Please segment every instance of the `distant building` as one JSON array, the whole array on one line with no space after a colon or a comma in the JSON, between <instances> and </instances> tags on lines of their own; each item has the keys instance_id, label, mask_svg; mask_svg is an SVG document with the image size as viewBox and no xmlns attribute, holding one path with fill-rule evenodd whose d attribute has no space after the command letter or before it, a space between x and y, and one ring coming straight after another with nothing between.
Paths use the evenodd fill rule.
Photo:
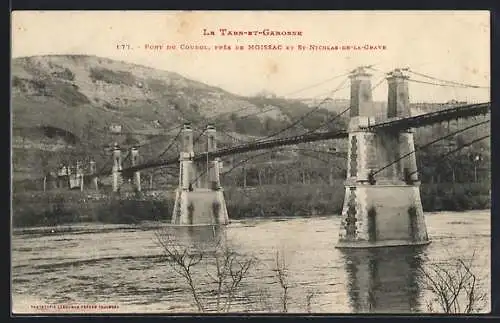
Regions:
<instances>
[{"instance_id":1,"label":"distant building","mask_svg":"<svg viewBox=\"0 0 500 323\"><path fill-rule=\"evenodd\" d=\"M109 130L114 133L121 133L122 129L122 126L118 124L112 124L109 126Z\"/></svg>"},{"instance_id":2,"label":"distant building","mask_svg":"<svg viewBox=\"0 0 500 323\"><path fill-rule=\"evenodd\" d=\"M67 167L64 165L62 165L59 170L58 172L58 176L63 177L61 176L66 176L70 175L70 171L69 167Z\"/></svg>"},{"instance_id":3,"label":"distant building","mask_svg":"<svg viewBox=\"0 0 500 323\"><path fill-rule=\"evenodd\" d=\"M467 102L465 101L460 101L453 99L454 100L450 100L445 103L447 104L467 104Z\"/></svg>"},{"instance_id":4,"label":"distant building","mask_svg":"<svg viewBox=\"0 0 500 323\"><path fill-rule=\"evenodd\" d=\"M275 93L265 90L263 90L259 92L255 95L258 97L267 98L275 98L277 97Z\"/></svg>"},{"instance_id":5,"label":"distant building","mask_svg":"<svg viewBox=\"0 0 500 323\"><path fill-rule=\"evenodd\" d=\"M63 187L71 189L78 188L80 187L84 177L84 170L81 166L81 162L77 162L75 167L63 165L58 169L57 174L57 182L56 186L61 188Z\"/></svg>"}]
</instances>

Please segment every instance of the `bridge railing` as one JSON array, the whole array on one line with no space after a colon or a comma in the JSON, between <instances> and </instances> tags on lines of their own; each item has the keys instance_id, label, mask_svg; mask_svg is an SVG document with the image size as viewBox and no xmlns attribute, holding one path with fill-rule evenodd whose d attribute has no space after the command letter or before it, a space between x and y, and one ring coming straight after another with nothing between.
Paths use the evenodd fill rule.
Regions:
<instances>
[{"instance_id":1,"label":"bridge railing","mask_svg":"<svg viewBox=\"0 0 500 323\"><path fill-rule=\"evenodd\" d=\"M368 125L368 129L373 130L385 128L400 130L419 127L454 119L476 116L483 114L487 114L490 110L490 102L473 104L458 106L421 115L400 119L391 120L370 125ZM312 133L282 138L278 138L246 143L227 148L219 149L212 152L199 152L194 154L193 160L211 159L231 155L277 147L324 140L346 138L348 137L348 130ZM176 164L180 160L177 157L125 168L121 172L130 173L144 169Z\"/></svg>"},{"instance_id":2,"label":"bridge railing","mask_svg":"<svg viewBox=\"0 0 500 323\"><path fill-rule=\"evenodd\" d=\"M463 118L487 114L490 110L490 103L471 104L463 106L459 106L437 111L406 118L384 121L368 127L368 129L373 130L384 128L389 128L397 130L403 130L411 128L419 127L454 119Z\"/></svg>"}]
</instances>

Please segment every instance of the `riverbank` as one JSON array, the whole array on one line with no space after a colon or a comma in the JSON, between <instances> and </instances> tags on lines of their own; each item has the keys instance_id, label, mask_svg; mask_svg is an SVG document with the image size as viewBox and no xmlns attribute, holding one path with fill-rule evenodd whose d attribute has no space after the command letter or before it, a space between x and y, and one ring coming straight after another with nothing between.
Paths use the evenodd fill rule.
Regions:
<instances>
[{"instance_id":1,"label":"riverbank","mask_svg":"<svg viewBox=\"0 0 500 323\"><path fill-rule=\"evenodd\" d=\"M48 191L46 192L31 192L15 193L12 200L13 220L13 227L53 226L68 223L91 222L117 224L136 224L146 221L169 221L173 210L174 198L173 192L145 192L139 196L108 196L91 192L69 191ZM338 180L331 185L304 185L300 184L292 185L253 187L245 189L239 188L226 188L225 195L228 212L231 219L302 216L301 217L341 213L344 195L343 181ZM425 212L478 210L491 208L490 183L443 183L441 184L421 184L421 199Z\"/></svg>"}]
</instances>

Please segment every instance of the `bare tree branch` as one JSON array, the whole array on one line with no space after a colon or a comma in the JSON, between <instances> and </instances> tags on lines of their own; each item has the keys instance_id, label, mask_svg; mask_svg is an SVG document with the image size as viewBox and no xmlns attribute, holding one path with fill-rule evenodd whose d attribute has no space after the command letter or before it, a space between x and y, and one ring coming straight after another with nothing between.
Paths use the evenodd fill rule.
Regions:
<instances>
[{"instance_id":1,"label":"bare tree branch","mask_svg":"<svg viewBox=\"0 0 500 323\"><path fill-rule=\"evenodd\" d=\"M282 290L281 302L282 308L282 312L284 313L288 312L288 297L289 299L288 292L289 286L287 278L287 271L284 255L280 261L280 254L278 250L276 253L276 266L275 270L277 278Z\"/></svg>"},{"instance_id":2,"label":"bare tree branch","mask_svg":"<svg viewBox=\"0 0 500 323\"><path fill-rule=\"evenodd\" d=\"M480 311L484 305L483 303L487 296L486 293L478 293L477 288L479 281L476 275L472 272L473 262L475 256L474 252L469 262L459 259L453 265L437 264L429 265L425 268L420 269L422 283L425 288L432 292L432 303L427 304L428 309L433 312L435 311L434 304L439 305L440 310L445 313L472 313Z\"/></svg>"},{"instance_id":3,"label":"bare tree branch","mask_svg":"<svg viewBox=\"0 0 500 323\"><path fill-rule=\"evenodd\" d=\"M230 249L221 241L220 237L216 237L214 232L214 237L216 240L215 247L213 251L197 246L196 250L192 250L187 246L179 246L167 232L156 231L156 240L162 249L170 265L176 273L183 277L187 284L195 304L199 311L203 312L216 310L216 312L229 311L237 293L241 282L248 276L250 268L256 263L255 258L245 255L240 255ZM216 285L211 290L216 292L215 308L211 308L206 300L203 300L200 295L200 288L196 282L193 268L201 263L205 263L206 274L211 279L210 283Z\"/></svg>"}]
</instances>

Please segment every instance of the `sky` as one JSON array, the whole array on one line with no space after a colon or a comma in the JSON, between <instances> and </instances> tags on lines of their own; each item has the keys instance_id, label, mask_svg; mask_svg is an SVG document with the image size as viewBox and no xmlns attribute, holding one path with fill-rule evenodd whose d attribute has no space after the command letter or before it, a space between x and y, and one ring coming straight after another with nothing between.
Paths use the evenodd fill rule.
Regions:
<instances>
[{"instance_id":1,"label":"sky","mask_svg":"<svg viewBox=\"0 0 500 323\"><path fill-rule=\"evenodd\" d=\"M451 81L488 87L490 83L490 19L488 11L291 11L258 12L214 11L209 12L191 11L14 11L12 17L12 57L57 54L83 54L100 56L175 72L192 79L216 86L240 95L252 95L265 90L280 96L318 98L328 97L348 99L349 93L346 77L334 78L362 65L373 65L372 85L380 84L373 91L374 100L387 101L387 85L384 79L385 73L399 67L408 67L413 71ZM409 99L413 102L443 102L454 99L471 102L489 101L490 95L489 88L471 89L443 87L411 82ZM300 31L303 35L277 36L222 36L219 29L261 31L265 29L283 31ZM320 51L298 50L298 44L307 48L311 45L367 45L385 47L385 49L367 50ZM247 50L249 45L268 45L294 46L292 50L272 51ZM210 47L209 51L181 50L180 45L204 45ZM204 29L217 31L215 36L203 36ZM214 50L216 46L229 45L233 50ZM162 49L146 49L144 45L163 45ZM116 49L121 44L131 45L129 50ZM411 74L413 79L436 82ZM234 50L235 45L245 46L245 50ZM166 49L165 45L176 45L176 50ZM343 90L332 93L339 85Z\"/></svg>"}]
</instances>

